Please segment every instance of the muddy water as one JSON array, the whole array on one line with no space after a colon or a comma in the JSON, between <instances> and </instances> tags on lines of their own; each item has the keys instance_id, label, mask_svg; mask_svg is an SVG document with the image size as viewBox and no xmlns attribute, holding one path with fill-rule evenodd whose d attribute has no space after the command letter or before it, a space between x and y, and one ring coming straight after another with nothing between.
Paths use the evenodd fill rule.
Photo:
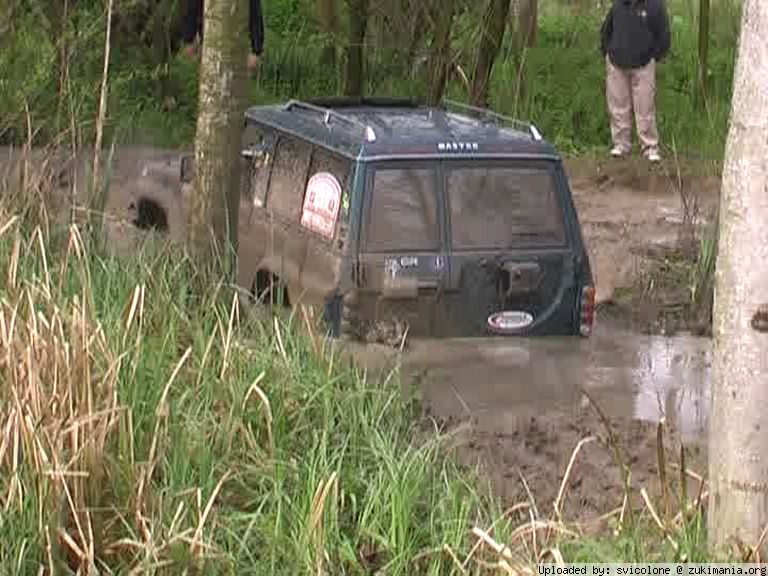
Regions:
<instances>
[{"instance_id":1,"label":"muddy water","mask_svg":"<svg viewBox=\"0 0 768 576\"><path fill-rule=\"evenodd\" d=\"M611 325L600 324L591 340L529 340L522 342L493 341L482 343L463 342L444 346L434 343L418 343L412 357L406 359L404 365L410 369L429 368L430 375L422 386L423 396L436 413L445 417L467 415L485 417L510 411L535 411L549 408L580 409L586 401L582 388L598 403L608 416L656 423L662 418L679 432L686 443L696 443L705 438L710 377L710 340L683 335L669 338L632 333Z\"/></svg>"},{"instance_id":2,"label":"muddy water","mask_svg":"<svg viewBox=\"0 0 768 576\"><path fill-rule=\"evenodd\" d=\"M579 412L588 402L584 389L609 417L633 420L655 424L663 420L666 426L678 431L685 444L700 444L706 440L711 372L711 343L709 339L683 334L670 337L639 334L609 321L599 323L591 339L558 338L509 340L505 339L432 341L413 341L399 359L403 373L412 382L418 382L422 399L439 418L453 419L471 416L484 420L509 412L535 413L552 409ZM394 360L393 353L384 353L380 347L356 350L356 357L369 367L381 367L384 355Z\"/></svg>"},{"instance_id":3,"label":"muddy water","mask_svg":"<svg viewBox=\"0 0 768 576\"><path fill-rule=\"evenodd\" d=\"M608 444L605 428L583 390L607 416L631 467L634 487L644 487L652 494L658 491L658 459L657 422L664 420L664 439L670 462L677 463L681 444L686 446L688 466L700 473L706 473L706 440L711 372L711 340L684 335L666 337L637 334L610 322L600 322L591 339L555 339L414 341L402 355L370 347L356 349L354 356L369 368L378 369L399 364L405 383L416 384L426 413L457 437L459 461L471 465L479 464L481 472L508 506L528 499L528 488L544 508L555 499L563 473L576 446L583 437L597 438L580 452L571 477L565 511L581 520L604 513L620 505L623 494L618 467ZM698 485L691 485L688 492L696 494Z\"/></svg>"}]
</instances>

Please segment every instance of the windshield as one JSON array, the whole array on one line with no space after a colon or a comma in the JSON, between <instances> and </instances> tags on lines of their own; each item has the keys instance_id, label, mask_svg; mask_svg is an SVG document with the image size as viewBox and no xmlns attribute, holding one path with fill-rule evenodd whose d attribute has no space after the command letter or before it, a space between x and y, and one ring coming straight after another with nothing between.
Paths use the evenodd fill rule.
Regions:
<instances>
[{"instance_id":1,"label":"windshield","mask_svg":"<svg viewBox=\"0 0 768 576\"><path fill-rule=\"evenodd\" d=\"M446 166L445 183L451 218L452 247L456 250L501 249L518 247L526 245L563 244L565 240L563 213L558 196L554 172L548 166L504 165L478 165Z\"/></svg>"}]
</instances>

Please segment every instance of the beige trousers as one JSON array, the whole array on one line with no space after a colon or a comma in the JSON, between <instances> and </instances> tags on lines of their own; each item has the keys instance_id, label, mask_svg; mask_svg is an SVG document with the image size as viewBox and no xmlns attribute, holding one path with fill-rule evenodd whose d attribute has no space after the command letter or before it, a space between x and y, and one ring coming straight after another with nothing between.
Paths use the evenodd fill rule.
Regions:
<instances>
[{"instance_id":1,"label":"beige trousers","mask_svg":"<svg viewBox=\"0 0 768 576\"><path fill-rule=\"evenodd\" d=\"M656 63L653 59L645 67L634 69L623 69L615 66L606 55L607 72L606 77L606 92L613 142L614 146L626 153L630 152L632 143L632 113L634 113L638 136L643 153L657 150L659 142L656 120L655 100L656 86Z\"/></svg>"}]
</instances>

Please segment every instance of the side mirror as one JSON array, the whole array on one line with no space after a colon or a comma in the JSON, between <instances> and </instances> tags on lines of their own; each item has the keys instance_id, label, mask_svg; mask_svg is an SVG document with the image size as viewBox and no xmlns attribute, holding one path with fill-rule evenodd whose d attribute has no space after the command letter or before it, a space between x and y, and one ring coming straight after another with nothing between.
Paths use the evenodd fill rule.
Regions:
<instances>
[{"instance_id":1,"label":"side mirror","mask_svg":"<svg viewBox=\"0 0 768 576\"><path fill-rule=\"evenodd\" d=\"M194 155L185 155L181 157L180 168L180 179L182 183L189 183L194 179L195 175Z\"/></svg>"}]
</instances>

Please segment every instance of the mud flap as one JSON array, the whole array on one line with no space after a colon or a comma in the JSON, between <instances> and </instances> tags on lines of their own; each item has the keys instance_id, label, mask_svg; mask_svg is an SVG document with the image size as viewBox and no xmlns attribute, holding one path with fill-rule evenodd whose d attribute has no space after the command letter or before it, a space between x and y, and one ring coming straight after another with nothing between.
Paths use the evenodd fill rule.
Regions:
<instances>
[{"instance_id":1,"label":"mud flap","mask_svg":"<svg viewBox=\"0 0 768 576\"><path fill-rule=\"evenodd\" d=\"M342 319L343 297L339 292L335 292L325 300L323 307L323 320L325 324L327 335L332 338L340 338L342 330Z\"/></svg>"}]
</instances>

